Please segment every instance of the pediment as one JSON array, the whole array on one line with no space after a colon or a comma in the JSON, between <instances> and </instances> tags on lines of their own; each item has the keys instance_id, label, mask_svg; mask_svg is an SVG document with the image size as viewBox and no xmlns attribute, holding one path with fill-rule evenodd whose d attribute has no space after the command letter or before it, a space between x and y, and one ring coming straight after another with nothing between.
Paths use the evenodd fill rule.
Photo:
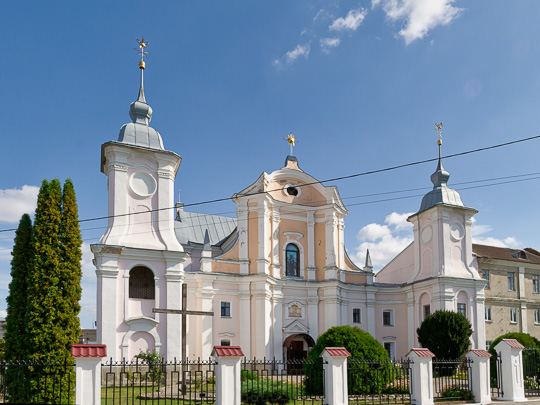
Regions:
<instances>
[{"instance_id":1,"label":"pediment","mask_svg":"<svg viewBox=\"0 0 540 405\"><path fill-rule=\"evenodd\" d=\"M302 322L298 320L294 320L294 321L288 324L287 326L283 327L283 332L290 333L309 333L309 328L302 323Z\"/></svg>"}]
</instances>

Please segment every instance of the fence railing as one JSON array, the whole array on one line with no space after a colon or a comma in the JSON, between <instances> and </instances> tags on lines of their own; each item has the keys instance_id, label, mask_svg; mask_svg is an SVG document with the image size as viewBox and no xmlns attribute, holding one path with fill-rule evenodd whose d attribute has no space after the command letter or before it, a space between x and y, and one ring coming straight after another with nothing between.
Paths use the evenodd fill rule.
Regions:
<instances>
[{"instance_id":1,"label":"fence railing","mask_svg":"<svg viewBox=\"0 0 540 405\"><path fill-rule=\"evenodd\" d=\"M472 360L465 358L461 360L451 360L433 359L433 378L434 398L441 400L453 400L458 399L469 400L473 399L470 372Z\"/></svg>"},{"instance_id":2,"label":"fence railing","mask_svg":"<svg viewBox=\"0 0 540 405\"><path fill-rule=\"evenodd\" d=\"M101 397L103 405L142 403L161 403L160 400L164 400L164 403L185 404L213 404L215 400L215 363L214 359L204 360L198 359L193 361L189 360L181 361L176 359L169 362L162 361L153 363L137 360L129 362L124 360L118 362L108 361L102 365L102 393Z\"/></svg>"},{"instance_id":3,"label":"fence railing","mask_svg":"<svg viewBox=\"0 0 540 405\"><path fill-rule=\"evenodd\" d=\"M536 348L526 348L522 350L523 366L523 372L525 395L527 397L540 397L540 349Z\"/></svg>"},{"instance_id":4,"label":"fence railing","mask_svg":"<svg viewBox=\"0 0 540 405\"><path fill-rule=\"evenodd\" d=\"M242 404L263 404L267 403L280 404L290 403L299 404L321 404L324 398L325 383L323 366L326 362L321 358L313 360L308 359L283 361L274 359L250 360L245 359L241 364L242 369L241 374L242 389L241 396Z\"/></svg>"},{"instance_id":5,"label":"fence railing","mask_svg":"<svg viewBox=\"0 0 540 405\"><path fill-rule=\"evenodd\" d=\"M68 359L62 363L52 363L38 360L5 362L0 362L0 403L51 404L71 404L75 403L75 364L73 359Z\"/></svg>"},{"instance_id":6,"label":"fence railing","mask_svg":"<svg viewBox=\"0 0 540 405\"><path fill-rule=\"evenodd\" d=\"M384 361L365 361L352 359L348 358L348 384L349 404L386 403L410 403L411 371L410 367L413 360L401 360L396 362Z\"/></svg>"}]
</instances>

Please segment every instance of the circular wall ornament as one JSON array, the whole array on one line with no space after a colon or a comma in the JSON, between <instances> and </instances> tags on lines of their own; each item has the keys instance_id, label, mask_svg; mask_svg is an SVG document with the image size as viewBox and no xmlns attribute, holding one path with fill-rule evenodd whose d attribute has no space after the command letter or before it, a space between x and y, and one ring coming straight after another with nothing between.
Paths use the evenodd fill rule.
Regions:
<instances>
[{"instance_id":1,"label":"circular wall ornament","mask_svg":"<svg viewBox=\"0 0 540 405\"><path fill-rule=\"evenodd\" d=\"M421 239L423 243L427 244L431 240L433 233L432 227L428 225L429 226L424 227L421 232Z\"/></svg>"},{"instance_id":2,"label":"circular wall ornament","mask_svg":"<svg viewBox=\"0 0 540 405\"><path fill-rule=\"evenodd\" d=\"M130 183L130 187L133 192L139 196L144 197L148 197L154 194L156 190L157 186L156 180L151 174L144 172L136 172L131 176Z\"/></svg>"},{"instance_id":3,"label":"circular wall ornament","mask_svg":"<svg viewBox=\"0 0 540 405\"><path fill-rule=\"evenodd\" d=\"M462 225L458 222L454 222L451 226L450 229L450 233L452 238L457 241L461 240L464 236L464 229Z\"/></svg>"}]
</instances>

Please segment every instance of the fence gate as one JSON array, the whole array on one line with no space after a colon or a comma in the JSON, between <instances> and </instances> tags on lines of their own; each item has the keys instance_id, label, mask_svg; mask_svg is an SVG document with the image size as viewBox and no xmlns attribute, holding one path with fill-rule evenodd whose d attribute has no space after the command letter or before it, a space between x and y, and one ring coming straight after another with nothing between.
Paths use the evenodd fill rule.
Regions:
<instances>
[{"instance_id":1,"label":"fence gate","mask_svg":"<svg viewBox=\"0 0 540 405\"><path fill-rule=\"evenodd\" d=\"M502 380L503 379L502 372L502 360L500 352L498 352L490 358L490 380L491 398L496 399L504 396Z\"/></svg>"},{"instance_id":2,"label":"fence gate","mask_svg":"<svg viewBox=\"0 0 540 405\"><path fill-rule=\"evenodd\" d=\"M434 398L440 400L473 400L470 372L472 360L465 358L461 360L451 360L433 359L432 363L433 367L433 376Z\"/></svg>"},{"instance_id":3,"label":"fence gate","mask_svg":"<svg viewBox=\"0 0 540 405\"><path fill-rule=\"evenodd\" d=\"M526 348L522 350L523 364L523 370L525 393L525 397L540 397L540 380L539 376L540 358L540 349L536 348Z\"/></svg>"}]
</instances>

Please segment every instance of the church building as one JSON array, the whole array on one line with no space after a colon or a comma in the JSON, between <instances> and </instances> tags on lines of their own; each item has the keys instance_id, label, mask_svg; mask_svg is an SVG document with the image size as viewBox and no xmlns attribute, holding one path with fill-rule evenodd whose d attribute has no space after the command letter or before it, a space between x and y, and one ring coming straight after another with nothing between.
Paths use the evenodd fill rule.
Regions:
<instances>
[{"instance_id":1,"label":"church building","mask_svg":"<svg viewBox=\"0 0 540 405\"><path fill-rule=\"evenodd\" d=\"M162 137L150 124L152 109L146 102L143 83L144 64L141 60L141 78L138 98L130 106L131 121L121 128L117 139L102 145L101 170L107 178L109 223L99 243L92 245L97 277L97 341L108 346L108 353L114 360L131 359L141 351L156 350L168 360L182 357L182 335L186 336L186 356L208 358L214 345L239 345L248 358L303 359L320 334L336 324L358 326L378 339L394 358L404 356L411 347L417 346L416 329L427 314L439 309L462 312L473 324L472 347L485 348L484 315L484 288L486 281L479 276L472 250L471 220L476 211L463 205L458 192L447 187L448 175L440 160L431 178L433 189L423 198L419 211L408 219L414 226L414 241L375 276L368 254L364 268L357 267L348 256L344 242L344 228L348 212L335 186L324 186L304 171L296 157L287 155L283 166L270 173L263 172L252 184L232 195L237 208L236 218L190 212L179 202L175 203L174 181L179 172L181 157L165 148ZM182 314L154 312L154 308L172 310L188 310L206 313L186 316L186 330L182 331ZM182 308L182 287L187 286L187 308Z\"/></svg>"}]
</instances>

